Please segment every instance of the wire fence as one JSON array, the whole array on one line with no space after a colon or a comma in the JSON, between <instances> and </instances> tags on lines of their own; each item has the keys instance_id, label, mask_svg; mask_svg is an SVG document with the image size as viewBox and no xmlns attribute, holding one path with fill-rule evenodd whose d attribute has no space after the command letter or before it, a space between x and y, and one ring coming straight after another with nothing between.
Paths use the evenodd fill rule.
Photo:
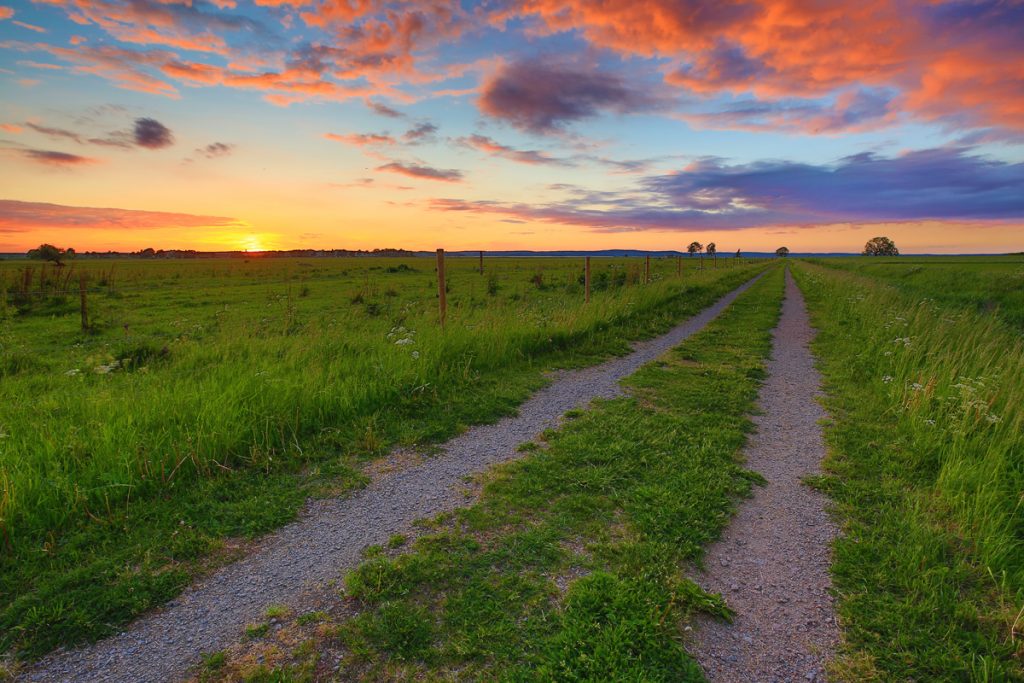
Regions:
<instances>
[{"instance_id":1,"label":"wire fence","mask_svg":"<svg viewBox=\"0 0 1024 683\"><path fill-rule=\"evenodd\" d=\"M216 292L219 286L226 292L243 288L263 288L305 286L324 283L359 288L374 284L369 279L380 266L371 266L365 261L349 270L330 272L294 272L271 280L251 271L194 273L191 281L181 277L180 271L173 276L155 277L141 281L134 271L116 280L113 265L107 270L95 267L75 269L74 265L59 267L31 264L7 269L8 277L0 270L0 306L6 309L28 308L46 302L79 299L85 327L90 299L101 296L117 296L163 289L164 293L209 295ZM590 257L563 257L554 262L540 259L527 265L520 259L488 259L486 268L476 257L452 257L460 267L446 271L448 276L464 277L470 274L508 280L525 271L554 271L567 275L572 283L578 278L585 289L584 302L590 301ZM632 276L620 284L641 284L683 273L681 256L635 257L606 257L604 268L629 270ZM439 287L438 266L418 258L417 263L427 267L410 269L417 273L430 276L423 290L444 300L451 281L441 266L444 288ZM722 261L725 268L747 260L731 257ZM685 270L710 268L715 266L691 264ZM200 269L208 265L186 261L182 263ZM387 269L383 274L401 274L408 271ZM656 264L671 263L670 267L652 268L652 261ZM529 282L540 282L535 273ZM437 264L442 265L446 259L442 255Z\"/></svg>"}]
</instances>

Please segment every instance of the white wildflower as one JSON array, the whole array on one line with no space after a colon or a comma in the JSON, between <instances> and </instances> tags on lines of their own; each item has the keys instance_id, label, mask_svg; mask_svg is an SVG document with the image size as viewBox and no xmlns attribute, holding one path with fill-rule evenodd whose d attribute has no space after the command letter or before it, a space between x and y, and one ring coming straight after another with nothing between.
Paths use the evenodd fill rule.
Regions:
<instances>
[{"instance_id":1,"label":"white wildflower","mask_svg":"<svg viewBox=\"0 0 1024 683\"><path fill-rule=\"evenodd\" d=\"M890 375L885 375L881 380L885 383L890 383L893 381L893 377Z\"/></svg>"},{"instance_id":2,"label":"white wildflower","mask_svg":"<svg viewBox=\"0 0 1024 683\"><path fill-rule=\"evenodd\" d=\"M395 342L395 345L404 346L409 345L415 343L413 339L406 337L407 338L400 339Z\"/></svg>"},{"instance_id":3,"label":"white wildflower","mask_svg":"<svg viewBox=\"0 0 1024 683\"><path fill-rule=\"evenodd\" d=\"M923 385L919 383L916 382L911 385L911 389L915 391L920 391L923 389Z\"/></svg>"},{"instance_id":4,"label":"white wildflower","mask_svg":"<svg viewBox=\"0 0 1024 683\"><path fill-rule=\"evenodd\" d=\"M420 357L420 353L417 351L411 351L411 356L414 360L418 360Z\"/></svg>"},{"instance_id":5,"label":"white wildflower","mask_svg":"<svg viewBox=\"0 0 1024 683\"><path fill-rule=\"evenodd\" d=\"M1000 422L1001 418L997 415L990 413L986 416L986 421L990 423L990 424L994 424Z\"/></svg>"},{"instance_id":6,"label":"white wildflower","mask_svg":"<svg viewBox=\"0 0 1024 683\"><path fill-rule=\"evenodd\" d=\"M80 370L78 368L74 368L74 369L69 370L64 373L65 375L71 377L80 374Z\"/></svg>"}]
</instances>

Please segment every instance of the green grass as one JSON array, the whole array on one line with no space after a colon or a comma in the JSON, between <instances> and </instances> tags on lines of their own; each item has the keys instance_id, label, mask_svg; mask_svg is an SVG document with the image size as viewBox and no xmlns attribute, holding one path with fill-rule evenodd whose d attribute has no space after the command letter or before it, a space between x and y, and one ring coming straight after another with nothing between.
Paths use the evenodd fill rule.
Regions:
<instances>
[{"instance_id":1,"label":"green grass","mask_svg":"<svg viewBox=\"0 0 1024 683\"><path fill-rule=\"evenodd\" d=\"M997 257L957 257L953 256L919 257L877 257L818 259L812 261L819 265L847 270L887 282L908 294L921 298L927 297L941 303L994 315L1020 332L1024 332L1024 256L1016 255Z\"/></svg>"},{"instance_id":2,"label":"green grass","mask_svg":"<svg viewBox=\"0 0 1024 683\"><path fill-rule=\"evenodd\" d=\"M835 669L842 680L993 681L1024 680L1024 619L1024 508L1024 346L1018 333L990 315L935 302L943 297L941 280L931 280L937 291L922 291L810 265L798 264L795 271L820 334L815 345L826 380L830 414L828 475L817 481L836 501L845 532L836 542L833 574L844 638L843 655Z\"/></svg>"},{"instance_id":3,"label":"green grass","mask_svg":"<svg viewBox=\"0 0 1024 683\"><path fill-rule=\"evenodd\" d=\"M472 424L497 420L543 383L547 368L585 365L628 349L628 340L649 336L694 313L766 266L762 264L695 271L690 263L679 280L672 261L654 261L654 283L638 285L643 260L603 259L594 263L596 290L589 306L582 303L580 259L490 259L484 277L475 272L475 260L451 260L448 326L438 329L433 261L427 259L257 259L135 262L82 261L73 267L90 275L90 330L80 330L76 290L62 293L67 275L33 265L27 294L19 293L26 263L0 262L0 583L0 649L31 659L56 647L95 639L113 632L140 613L173 597L197 575L244 552L247 540L290 521L308 497L340 493L365 483L359 465L397 445L435 444Z\"/></svg>"},{"instance_id":4,"label":"green grass","mask_svg":"<svg viewBox=\"0 0 1024 683\"><path fill-rule=\"evenodd\" d=\"M317 630L315 650L342 652L345 679L385 680L652 681L702 680L699 668L683 647L683 628L697 611L728 617L721 598L704 593L686 576L686 567L701 560L702 549L727 524L735 504L760 477L744 469L737 456L753 426L750 420L782 297L782 269L774 269L705 330L629 379L630 396L596 403L546 435L544 446L525 450L521 459L490 472L478 504L432 521L434 532L418 538L404 555L371 558L347 577L342 613L358 608L358 615ZM229 662L225 680L245 680L251 655ZM292 671L296 662L285 659L273 671Z\"/></svg>"}]
</instances>

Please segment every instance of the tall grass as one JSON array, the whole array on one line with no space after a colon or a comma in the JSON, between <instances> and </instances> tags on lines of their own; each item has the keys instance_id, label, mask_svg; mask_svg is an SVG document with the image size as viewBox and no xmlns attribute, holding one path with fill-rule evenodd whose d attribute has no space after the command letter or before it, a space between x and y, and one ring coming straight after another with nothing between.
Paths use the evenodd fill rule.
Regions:
<instances>
[{"instance_id":1,"label":"tall grass","mask_svg":"<svg viewBox=\"0 0 1024 683\"><path fill-rule=\"evenodd\" d=\"M596 297L592 306L570 305L515 311L506 306L483 309L441 331L427 311L407 318L386 332L347 326L344 313L333 319L308 321L298 334L264 333L264 318L223 321L218 331L194 341L184 334L161 346L116 349L70 376L14 378L5 382L3 456L4 485L0 518L10 536L33 535L60 527L81 514L98 515L130 498L139 500L191 478L212 475L225 468L268 466L274 458L303 457L304 448L354 450L364 445L376 414L401 415L477 383L479 377L590 341L604 330L626 328L661 311L682 295L678 282L665 281L650 287L622 290ZM280 309L271 325L282 325L287 312ZM695 285L688 296L704 291L705 285ZM728 277L729 284L748 275Z\"/></svg>"},{"instance_id":2,"label":"tall grass","mask_svg":"<svg viewBox=\"0 0 1024 683\"><path fill-rule=\"evenodd\" d=\"M435 441L456 433L465 424L493 420L508 412L543 380L544 368L588 363L628 348L628 339L652 334L707 305L763 268L765 264L685 274L682 279L662 274L652 285L609 287L584 306L578 280L581 262L509 260L489 265L488 278L474 273L476 263L452 263L448 327L437 326L434 275L423 260L345 259L313 264L153 264L126 264L102 291L90 292L96 329L80 333L74 308L60 314L19 313L0 322L0 545L0 599L11 608L0 615L0 642L36 655L57 643L97 636L171 594L188 577L167 574L211 549L212 538L263 531L290 518L308 492L278 475L336 471L344 489L358 480L349 465L394 445ZM611 260L600 265L611 272L638 272L639 264ZM530 282L537 271L543 273L544 288ZM109 585L114 594L94 592Z\"/></svg>"},{"instance_id":3,"label":"tall grass","mask_svg":"<svg viewBox=\"0 0 1024 683\"><path fill-rule=\"evenodd\" d=\"M814 264L848 270L888 282L906 293L981 312L992 314L1024 333L1024 256L1014 255L994 257L957 257L949 256L919 257L913 256L828 259L813 259Z\"/></svg>"},{"instance_id":4,"label":"tall grass","mask_svg":"<svg viewBox=\"0 0 1024 683\"><path fill-rule=\"evenodd\" d=\"M836 423L830 431L833 448L829 466L838 477L827 484L839 502L847 525L846 535L838 542L835 569L851 660L860 663L852 678L878 674L883 680L999 680L1024 675L1019 662L1022 650L1020 613L1024 600L1024 350L1022 338L996 318L967 309L937 304L933 298L916 296L866 278L802 264L795 269L821 333L818 343Z\"/></svg>"}]
</instances>

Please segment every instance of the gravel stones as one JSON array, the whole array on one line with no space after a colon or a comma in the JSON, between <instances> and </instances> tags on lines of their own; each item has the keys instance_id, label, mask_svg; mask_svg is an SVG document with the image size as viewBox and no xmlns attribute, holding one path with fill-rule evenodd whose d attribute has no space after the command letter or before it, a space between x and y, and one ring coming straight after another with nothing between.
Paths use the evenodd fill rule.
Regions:
<instances>
[{"instance_id":1,"label":"gravel stones","mask_svg":"<svg viewBox=\"0 0 1024 683\"><path fill-rule=\"evenodd\" d=\"M786 294L780 321L773 335L773 352L767 368L769 375L759 394L759 405L763 413L754 419L759 428L744 452L748 467L764 475L767 485L755 488L753 498L744 501L720 540L710 546L705 557L705 571L695 578L706 591L721 593L736 614L733 624L703 618L690 647L712 683L758 683L825 680L824 665L840 639L830 589L831 541L838 531L826 513L827 497L801 483L805 476L817 473L825 448L819 421L826 416L817 401L821 380L808 345L813 336L802 295L787 271Z\"/></svg>"}]
</instances>

